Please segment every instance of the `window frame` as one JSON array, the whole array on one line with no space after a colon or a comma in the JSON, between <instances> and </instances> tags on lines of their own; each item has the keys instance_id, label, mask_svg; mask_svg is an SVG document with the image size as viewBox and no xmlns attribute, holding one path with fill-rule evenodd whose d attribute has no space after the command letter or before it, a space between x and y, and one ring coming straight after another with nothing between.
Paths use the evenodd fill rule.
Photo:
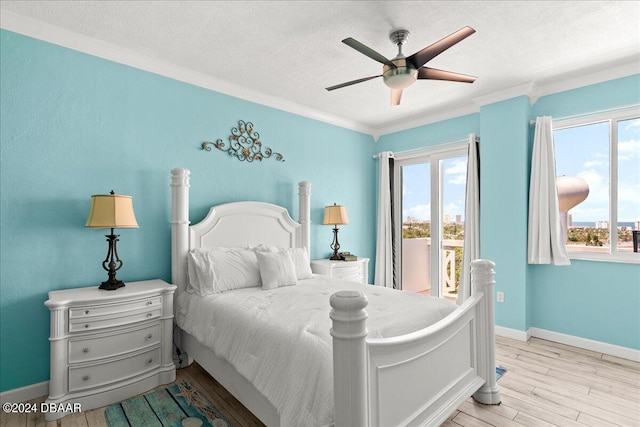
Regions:
<instances>
[{"instance_id":1,"label":"window frame","mask_svg":"<svg viewBox=\"0 0 640 427\"><path fill-rule=\"evenodd\" d=\"M618 211L618 122L633 119L640 119L640 108L635 106L614 111L598 113L552 121L552 132L559 130L607 122L609 123L609 245L609 252L589 252L577 250L571 250L571 245L565 245L569 259L640 264L640 253L618 251L618 237L617 233ZM556 152L554 146L554 157Z\"/></svg>"},{"instance_id":2,"label":"window frame","mask_svg":"<svg viewBox=\"0 0 640 427\"><path fill-rule=\"evenodd\" d=\"M394 154L394 190L394 227L396 231L394 246L399 249L395 251L396 276L402 290L402 167L423 163L430 163L430 190L431 200L438 203L431 203L431 236L432 248L435 246L437 250L431 252L431 283L438 283L436 287L431 288L431 296L442 298L440 278L442 274L442 252L443 242L440 233L443 221L442 202L442 172L441 161L450 158L468 156L468 141L440 144ZM433 243L437 241L437 247Z\"/></svg>"}]
</instances>

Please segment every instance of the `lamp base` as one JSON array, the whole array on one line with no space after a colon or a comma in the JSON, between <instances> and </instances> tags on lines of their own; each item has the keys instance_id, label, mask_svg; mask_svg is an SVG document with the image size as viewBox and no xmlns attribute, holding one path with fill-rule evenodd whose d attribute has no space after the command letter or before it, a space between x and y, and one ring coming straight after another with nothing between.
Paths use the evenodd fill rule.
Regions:
<instances>
[{"instance_id":1,"label":"lamp base","mask_svg":"<svg viewBox=\"0 0 640 427\"><path fill-rule=\"evenodd\" d=\"M100 286L99 285L99 289L105 290L112 291L125 286L125 283L119 280L115 280L113 281L108 281L102 282Z\"/></svg>"},{"instance_id":2,"label":"lamp base","mask_svg":"<svg viewBox=\"0 0 640 427\"><path fill-rule=\"evenodd\" d=\"M329 258L331 260L337 260L344 261L344 257L340 255L338 255L336 254Z\"/></svg>"}]
</instances>

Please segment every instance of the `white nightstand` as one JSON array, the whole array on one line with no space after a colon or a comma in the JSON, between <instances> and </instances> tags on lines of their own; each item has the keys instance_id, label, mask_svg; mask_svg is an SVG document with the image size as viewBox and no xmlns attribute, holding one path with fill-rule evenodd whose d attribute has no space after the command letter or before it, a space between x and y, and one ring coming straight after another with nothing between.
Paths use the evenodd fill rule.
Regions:
<instances>
[{"instance_id":1,"label":"white nightstand","mask_svg":"<svg viewBox=\"0 0 640 427\"><path fill-rule=\"evenodd\" d=\"M312 260L311 263L311 268L313 273L326 275L344 280L368 284L368 268L369 258L359 258L355 261L333 261L328 259Z\"/></svg>"},{"instance_id":2,"label":"white nightstand","mask_svg":"<svg viewBox=\"0 0 640 427\"><path fill-rule=\"evenodd\" d=\"M103 406L123 400L175 380L175 366L172 359L173 315L173 295L176 287L161 280L151 280L131 283L115 291L98 290L98 286L63 290L49 292L49 300L44 303L50 310L50 334L51 360L48 404L80 404L83 411ZM45 413L45 419L49 421L64 417L65 412Z\"/></svg>"}]
</instances>

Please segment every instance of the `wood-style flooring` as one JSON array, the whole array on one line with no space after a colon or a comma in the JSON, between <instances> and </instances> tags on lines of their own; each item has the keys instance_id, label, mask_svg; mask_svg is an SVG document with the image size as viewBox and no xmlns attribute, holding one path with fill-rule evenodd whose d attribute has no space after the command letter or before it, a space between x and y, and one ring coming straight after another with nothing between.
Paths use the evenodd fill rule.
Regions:
<instances>
[{"instance_id":1,"label":"wood-style flooring","mask_svg":"<svg viewBox=\"0 0 640 427\"><path fill-rule=\"evenodd\" d=\"M475 403L472 399L467 400L442 426L446 427L525 426L623 426L640 427L640 363L534 338L526 343L498 337L496 348L497 363L508 370L498 382L502 391L502 404L497 406L486 406ZM198 387L225 415L235 427L263 425L196 363L178 371L177 380L187 380ZM26 426L67 427L106 426L104 415L105 407L69 416L55 422L45 423L42 414L28 415L1 414L0 427Z\"/></svg>"}]
</instances>

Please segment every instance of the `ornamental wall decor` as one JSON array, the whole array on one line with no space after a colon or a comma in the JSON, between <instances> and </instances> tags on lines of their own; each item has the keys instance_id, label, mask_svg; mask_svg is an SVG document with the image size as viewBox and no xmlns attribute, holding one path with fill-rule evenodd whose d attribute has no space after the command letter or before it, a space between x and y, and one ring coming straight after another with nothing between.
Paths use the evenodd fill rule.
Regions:
<instances>
[{"instance_id":1,"label":"ornamental wall decor","mask_svg":"<svg viewBox=\"0 0 640 427\"><path fill-rule=\"evenodd\" d=\"M284 157L281 153L273 152L271 148L265 146L263 153L263 148L259 133L254 131L254 126L252 122L245 122L240 120L237 127L231 128L231 134L228 138L228 145L219 139L214 142L202 142L201 150L211 151L211 145L220 150L226 152L231 156L237 158L241 161L253 162L255 160L262 161L263 158L268 158L273 157L278 161L284 161Z\"/></svg>"}]
</instances>

